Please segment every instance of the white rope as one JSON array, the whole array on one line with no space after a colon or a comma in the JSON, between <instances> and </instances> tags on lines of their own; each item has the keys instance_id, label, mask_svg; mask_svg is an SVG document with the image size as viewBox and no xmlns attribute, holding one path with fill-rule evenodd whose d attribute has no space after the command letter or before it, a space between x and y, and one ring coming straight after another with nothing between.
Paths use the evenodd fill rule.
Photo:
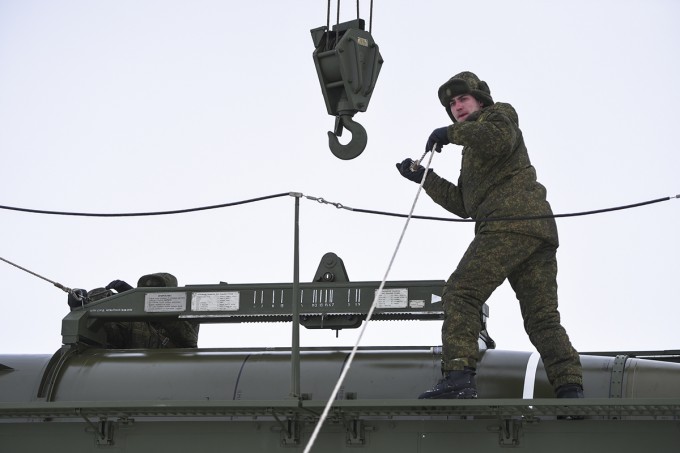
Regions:
<instances>
[{"instance_id":1,"label":"white rope","mask_svg":"<svg viewBox=\"0 0 680 453\"><path fill-rule=\"evenodd\" d=\"M409 223L412 216L430 166L434 153L433 148L428 161L425 170L410 211L382 281L376 293L373 301L366 318L365 322L360 330L357 340L330 396L325 407L305 448L303 453L308 453L314 444L322 426L327 418L329 411L350 368L364 333L372 316L376 306L376 302L380 297L390 271L393 264ZM414 162L418 163L424 158L424 154L419 160ZM415 170L414 165L411 170Z\"/></svg>"}]
</instances>

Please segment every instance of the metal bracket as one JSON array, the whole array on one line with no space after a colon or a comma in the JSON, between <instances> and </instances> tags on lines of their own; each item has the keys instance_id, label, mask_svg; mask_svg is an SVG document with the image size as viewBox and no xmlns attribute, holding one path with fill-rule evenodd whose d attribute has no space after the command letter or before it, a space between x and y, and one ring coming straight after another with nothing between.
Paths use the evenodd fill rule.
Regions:
<instances>
[{"instance_id":1,"label":"metal bracket","mask_svg":"<svg viewBox=\"0 0 680 453\"><path fill-rule=\"evenodd\" d=\"M625 368L625 364L628 358L628 355L617 355L614 360L611 372L609 398L622 398L623 394L623 377Z\"/></svg>"},{"instance_id":2,"label":"metal bracket","mask_svg":"<svg viewBox=\"0 0 680 453\"><path fill-rule=\"evenodd\" d=\"M373 428L365 425L363 420L357 419L351 419L346 422L346 446L361 446L366 445L367 439L366 432L373 430Z\"/></svg>"},{"instance_id":3,"label":"metal bracket","mask_svg":"<svg viewBox=\"0 0 680 453\"><path fill-rule=\"evenodd\" d=\"M517 447L520 443L520 437L522 425L521 421L514 419L506 419L500 420L499 431L499 446L504 447Z\"/></svg>"},{"instance_id":4,"label":"metal bracket","mask_svg":"<svg viewBox=\"0 0 680 453\"><path fill-rule=\"evenodd\" d=\"M300 442L301 422L296 419L287 419L285 425L285 429L282 429L281 434L281 446L298 446Z\"/></svg>"},{"instance_id":5,"label":"metal bracket","mask_svg":"<svg viewBox=\"0 0 680 453\"><path fill-rule=\"evenodd\" d=\"M334 253L328 251L322 258L313 279L313 282L349 282L348 275L343 260Z\"/></svg>"},{"instance_id":6,"label":"metal bracket","mask_svg":"<svg viewBox=\"0 0 680 453\"><path fill-rule=\"evenodd\" d=\"M302 430L302 422L296 418L286 418L286 420L281 420L277 415L275 411L271 413L279 425L278 429L280 432L280 445L286 447L294 447L300 445L300 434Z\"/></svg>"},{"instance_id":7,"label":"metal bracket","mask_svg":"<svg viewBox=\"0 0 680 453\"><path fill-rule=\"evenodd\" d=\"M95 435L95 439L96 445L113 445L113 442L114 422L109 420L105 417L100 418L96 425L87 416L81 413L78 408L78 413L84 420Z\"/></svg>"}]
</instances>

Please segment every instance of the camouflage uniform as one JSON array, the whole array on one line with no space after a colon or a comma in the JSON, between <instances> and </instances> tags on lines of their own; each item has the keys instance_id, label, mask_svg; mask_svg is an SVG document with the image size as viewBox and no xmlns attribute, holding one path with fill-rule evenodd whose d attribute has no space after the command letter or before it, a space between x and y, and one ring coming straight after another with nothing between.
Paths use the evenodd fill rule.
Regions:
<instances>
[{"instance_id":1,"label":"camouflage uniform","mask_svg":"<svg viewBox=\"0 0 680 453\"><path fill-rule=\"evenodd\" d=\"M558 235L554 219L515 221L484 221L491 218L551 215L552 211L546 199L546 189L537 181L535 169L531 164L514 109L510 104L492 102L487 86L471 73L461 73L453 78L464 78L472 88L482 89L479 84L484 84L486 98L482 109L468 116L465 121L450 125L447 130L449 142L463 146L461 172L456 185L430 171L424 183L424 189L435 202L459 217L476 219L475 237L456 269L447 282L442 296L445 314L442 330L443 352L442 370L448 371L475 368L478 357L478 339L481 328L479 313L484 303L498 286L508 279L519 301L526 331L543 360L550 381L555 389L563 384L582 384L582 372L579 357L560 322L557 299L557 271L556 254ZM447 94L442 92L446 84L440 88L440 98L450 117Z\"/></svg>"},{"instance_id":2,"label":"camouflage uniform","mask_svg":"<svg viewBox=\"0 0 680 453\"><path fill-rule=\"evenodd\" d=\"M105 324L108 348L125 349L147 348L151 349L164 348L197 348L199 324L194 322L178 320L170 320L155 322L113 322ZM138 287L177 287L177 280L173 275L166 273L157 273L143 276L138 280ZM96 301L115 294L111 289L98 288L87 292L91 301Z\"/></svg>"}]
</instances>

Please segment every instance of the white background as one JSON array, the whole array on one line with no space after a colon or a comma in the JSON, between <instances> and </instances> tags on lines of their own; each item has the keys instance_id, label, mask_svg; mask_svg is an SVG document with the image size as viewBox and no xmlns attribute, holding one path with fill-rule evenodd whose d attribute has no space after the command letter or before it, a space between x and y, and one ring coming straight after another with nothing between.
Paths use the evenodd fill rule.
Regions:
<instances>
[{"instance_id":1,"label":"white background","mask_svg":"<svg viewBox=\"0 0 680 453\"><path fill-rule=\"evenodd\" d=\"M326 23L326 1L124 1L0 0L0 205L62 211L118 213L192 208L293 191L358 208L407 213L418 187L397 174L394 164L406 157L419 158L430 130L450 123L436 96L437 88L455 73L469 69L488 82L495 100L514 104L530 154L555 213L586 211L672 196L680 192L678 146L680 61L678 57L680 4L673 0L484 1L375 1L372 33L385 61L367 112L354 116L368 131L369 143L363 154L351 161L338 160L328 149L326 133L335 121L327 114L313 62L310 30ZM175 216L131 218L94 218L51 216L0 210L0 256L69 287L93 288L121 278L134 285L142 274L164 271L177 275L180 284L292 282L294 198L285 197L236 207ZM677 327L680 311L678 291L680 199L631 210L559 220L560 309L565 327L578 351L679 349ZM351 281L381 281L404 223L403 219L355 213L301 199L301 281L311 281L323 253L333 251L343 259ZM51 353L60 347L60 321L68 311L64 291L0 261L0 353ZM412 220L388 279L393 280L447 279L473 236L472 224ZM203 325L199 342L200 347L290 346L290 324ZM490 299L489 331L500 349L534 350L524 333L516 299L506 282ZM363 345L440 345L440 322L374 322L367 329ZM302 346L354 344L357 331L302 331ZM440 175L456 181L461 149L450 144L431 164ZM415 214L452 217L423 194ZM356 3L342 2L341 22L355 18ZM368 21L370 1L361 1L361 16Z\"/></svg>"}]
</instances>

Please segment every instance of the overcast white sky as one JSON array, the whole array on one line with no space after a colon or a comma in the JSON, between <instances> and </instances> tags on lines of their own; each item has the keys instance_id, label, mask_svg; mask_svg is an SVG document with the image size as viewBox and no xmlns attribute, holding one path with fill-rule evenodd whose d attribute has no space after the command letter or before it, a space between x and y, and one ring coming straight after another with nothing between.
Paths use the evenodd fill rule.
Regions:
<instances>
[{"instance_id":1,"label":"overcast white sky","mask_svg":"<svg viewBox=\"0 0 680 453\"><path fill-rule=\"evenodd\" d=\"M327 114L312 59L311 29L326 24L326 0L198 1L146 0L124 1L0 0L0 204L35 209L88 212L160 211L218 204L292 191L358 208L407 213L418 187L397 174L395 162L420 156L430 130L450 123L436 96L438 86L458 71L471 70L489 83L494 99L515 105L530 155L556 214L630 204L680 193L680 154L677 143L680 67L680 3L674 0L456 1L374 1L373 34L385 61L368 110L354 118L368 130L369 143L363 154L350 162L336 159L328 149L326 133L335 121ZM182 284L292 282L294 198L285 197L237 207L176 216L113 219L48 216L0 210L1 256L69 287L93 288L121 278L134 285L142 274L163 271L174 273ZM632 210L559 220L560 309L565 327L579 351L680 349L678 271L680 199ZM301 203L301 281L311 281L323 253L333 251L343 258L351 281L382 280L403 225L403 219L354 213L303 199ZM61 346L60 322L68 311L65 292L0 261L1 353L52 353ZM473 236L473 225L415 220L410 225L389 280L447 279ZM290 346L290 324L203 325L198 346ZM516 299L506 282L490 299L489 331L500 349L534 350L524 333ZM440 345L440 322L374 323L366 330L364 345ZM354 344L356 332L302 331L302 346ZM461 149L449 145L431 164L440 175L457 180ZM415 212L422 215L452 216L422 195ZM344 1L340 21L354 19L356 4ZM370 1L361 2L362 17L368 20Z\"/></svg>"}]
</instances>

